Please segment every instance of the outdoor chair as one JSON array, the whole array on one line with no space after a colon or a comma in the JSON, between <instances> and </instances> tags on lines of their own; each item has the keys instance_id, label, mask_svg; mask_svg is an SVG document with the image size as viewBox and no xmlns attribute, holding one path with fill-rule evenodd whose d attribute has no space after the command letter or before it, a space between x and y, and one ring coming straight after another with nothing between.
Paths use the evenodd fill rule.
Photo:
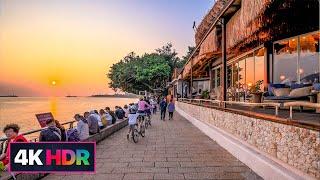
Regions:
<instances>
[{"instance_id":1,"label":"outdoor chair","mask_svg":"<svg viewBox=\"0 0 320 180\"><path fill-rule=\"evenodd\" d=\"M264 92L263 95L263 102L277 102L281 103L295 101L303 101L310 102L312 98L312 96L314 96L311 92L311 91L313 87L311 84L293 84L290 86L283 84L269 84L268 87L268 91Z\"/></svg>"}]
</instances>

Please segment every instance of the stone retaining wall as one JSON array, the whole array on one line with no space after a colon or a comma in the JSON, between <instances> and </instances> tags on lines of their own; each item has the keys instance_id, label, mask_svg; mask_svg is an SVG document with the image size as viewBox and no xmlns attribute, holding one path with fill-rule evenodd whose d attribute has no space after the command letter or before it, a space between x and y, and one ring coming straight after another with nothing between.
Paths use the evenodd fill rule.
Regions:
<instances>
[{"instance_id":1,"label":"stone retaining wall","mask_svg":"<svg viewBox=\"0 0 320 180\"><path fill-rule=\"evenodd\" d=\"M192 117L203 122L214 126L231 134L237 138L274 157L297 169L314 177L320 178L320 132L303 128L272 122L267 120L259 119L215 109L180 102L176 102L176 106Z\"/></svg>"},{"instance_id":2,"label":"stone retaining wall","mask_svg":"<svg viewBox=\"0 0 320 180\"><path fill-rule=\"evenodd\" d=\"M84 141L89 142L96 142L98 143L102 141L114 133L118 131L128 125L128 120L121 120L123 121L118 121L114 124L109 126L101 131L100 133L93 135L92 135L86 140ZM45 176L49 174L37 173L39 174L17 174L16 176L17 180L31 180L43 178ZM8 174L6 176L4 173L2 177L0 177L0 180L3 180L12 179L12 176Z\"/></svg>"}]
</instances>

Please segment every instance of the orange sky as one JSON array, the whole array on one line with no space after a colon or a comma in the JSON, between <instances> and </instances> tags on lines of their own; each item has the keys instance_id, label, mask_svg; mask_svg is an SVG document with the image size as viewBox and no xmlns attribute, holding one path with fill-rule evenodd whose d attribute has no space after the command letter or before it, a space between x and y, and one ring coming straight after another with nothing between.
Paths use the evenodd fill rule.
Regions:
<instances>
[{"instance_id":1,"label":"orange sky","mask_svg":"<svg viewBox=\"0 0 320 180\"><path fill-rule=\"evenodd\" d=\"M6 95L13 92L22 96L64 96L68 94L77 95L89 95L95 93L109 93L113 92L107 86L108 81L105 75L111 65L119 60L129 52L134 51L140 54L151 51L163 45L167 42L172 42L182 57L188 45L193 45L193 38L192 21L200 18L205 14L205 8L209 8L210 3L203 0L201 5L196 6L198 1L193 1L181 9L178 4L175 8L165 4L157 5L155 0L152 4L142 0L129 4L133 1L126 0L126 5L110 1L71 1L45 1L25 0L21 1L9 0L0 0L0 95ZM186 12L192 8L198 8L194 13ZM131 8L142 8L136 11L127 11ZM57 81L56 85L52 86L51 81ZM153 7L160 7L154 11ZM180 14L184 12L185 16Z\"/></svg>"}]
</instances>

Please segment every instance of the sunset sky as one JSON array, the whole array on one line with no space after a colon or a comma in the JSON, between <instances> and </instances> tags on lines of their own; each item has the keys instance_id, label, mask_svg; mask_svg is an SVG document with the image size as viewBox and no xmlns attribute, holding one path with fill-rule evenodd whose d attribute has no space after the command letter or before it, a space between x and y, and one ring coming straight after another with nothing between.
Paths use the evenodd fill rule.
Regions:
<instances>
[{"instance_id":1,"label":"sunset sky","mask_svg":"<svg viewBox=\"0 0 320 180\"><path fill-rule=\"evenodd\" d=\"M172 42L180 57L185 54L188 45L194 45L194 32L192 28L193 21L199 22L213 4L213 0L80 0L0 0L0 95L6 95L14 93L20 96L43 96L88 95L100 93L112 93L107 84L108 80L105 74L108 72L109 67L131 51L141 54L145 52L150 52L168 42Z\"/></svg>"}]
</instances>

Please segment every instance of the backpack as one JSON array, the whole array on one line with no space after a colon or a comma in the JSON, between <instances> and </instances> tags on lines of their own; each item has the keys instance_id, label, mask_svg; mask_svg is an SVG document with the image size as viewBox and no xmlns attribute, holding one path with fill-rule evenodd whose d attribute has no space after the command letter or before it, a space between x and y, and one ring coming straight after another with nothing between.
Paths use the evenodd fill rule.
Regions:
<instances>
[{"instance_id":1,"label":"backpack","mask_svg":"<svg viewBox=\"0 0 320 180\"><path fill-rule=\"evenodd\" d=\"M59 129L55 127L49 127L41 131L40 136L41 134L42 139L39 140L44 141L61 141L61 133Z\"/></svg>"},{"instance_id":2,"label":"backpack","mask_svg":"<svg viewBox=\"0 0 320 180\"><path fill-rule=\"evenodd\" d=\"M78 129L69 129L66 134L67 138L67 141L72 142L78 142L80 141L79 134L77 130Z\"/></svg>"}]
</instances>

